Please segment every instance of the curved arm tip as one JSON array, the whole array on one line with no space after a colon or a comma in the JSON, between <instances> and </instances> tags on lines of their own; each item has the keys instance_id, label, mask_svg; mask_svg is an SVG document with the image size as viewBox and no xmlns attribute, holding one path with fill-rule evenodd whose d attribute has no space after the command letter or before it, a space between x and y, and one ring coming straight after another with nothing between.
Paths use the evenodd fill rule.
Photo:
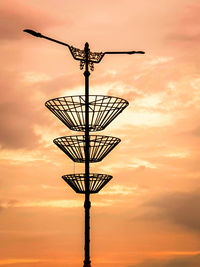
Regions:
<instances>
[{"instance_id":1,"label":"curved arm tip","mask_svg":"<svg viewBox=\"0 0 200 267\"><path fill-rule=\"evenodd\" d=\"M32 35L36 37L42 37L41 33L36 32L30 29L24 29L23 31Z\"/></svg>"},{"instance_id":2,"label":"curved arm tip","mask_svg":"<svg viewBox=\"0 0 200 267\"><path fill-rule=\"evenodd\" d=\"M143 51L130 51L132 52L128 52L128 54L145 54L145 52Z\"/></svg>"}]
</instances>

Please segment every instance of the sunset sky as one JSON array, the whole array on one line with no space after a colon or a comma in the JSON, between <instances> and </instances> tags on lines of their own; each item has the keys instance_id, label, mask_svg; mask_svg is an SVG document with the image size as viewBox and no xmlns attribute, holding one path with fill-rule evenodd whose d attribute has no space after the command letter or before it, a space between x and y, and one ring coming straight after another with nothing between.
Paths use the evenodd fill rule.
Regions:
<instances>
[{"instance_id":1,"label":"sunset sky","mask_svg":"<svg viewBox=\"0 0 200 267\"><path fill-rule=\"evenodd\" d=\"M0 7L1 98L0 103L1 122L0 141L1 150L0 171L0 267L81 267L83 260L84 222L83 195L78 195L62 180L61 175L83 171L83 165L74 163L60 150L52 142L55 137L80 134L67 129L44 105L45 101L60 96L84 94L84 74L79 68L79 62L74 60L66 48L43 39L36 38L23 32L23 29L32 29L81 49L87 40L93 52L132 50L144 50L146 55L106 55L90 75L90 93L117 96L129 100L129 105L104 131L94 133L119 137L122 141L102 162L91 164L91 172L113 174L113 178L100 193L91 197L91 253L92 267L200 267L200 261L200 150L200 74L200 2L196 0L68 0L1 0Z\"/></svg>"}]
</instances>

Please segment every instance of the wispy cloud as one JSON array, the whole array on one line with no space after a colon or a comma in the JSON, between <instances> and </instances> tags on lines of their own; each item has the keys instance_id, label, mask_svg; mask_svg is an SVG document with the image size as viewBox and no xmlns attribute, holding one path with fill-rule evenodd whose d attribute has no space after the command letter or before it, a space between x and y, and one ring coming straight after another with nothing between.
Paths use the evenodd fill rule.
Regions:
<instances>
[{"instance_id":1,"label":"wispy cloud","mask_svg":"<svg viewBox=\"0 0 200 267\"><path fill-rule=\"evenodd\" d=\"M200 262L200 256L199 251L180 251L180 254L179 251L175 251L171 253L173 254L163 254L163 256L172 256L169 258L150 258L137 264L128 265L128 267L186 267L190 266L191 267L195 267L199 266Z\"/></svg>"},{"instance_id":2,"label":"wispy cloud","mask_svg":"<svg viewBox=\"0 0 200 267\"><path fill-rule=\"evenodd\" d=\"M83 207L84 200L76 200L78 199L72 200L73 199L65 200L61 200L49 200L43 201L39 200L33 201L26 201L24 202L15 200L11 200L7 201L5 200L1 201L0 206L2 208L47 208L76 208ZM104 199L104 200L93 202L92 205L98 207L103 207L110 206L113 204L113 200L109 199Z\"/></svg>"},{"instance_id":3,"label":"wispy cloud","mask_svg":"<svg viewBox=\"0 0 200 267\"><path fill-rule=\"evenodd\" d=\"M122 185L113 185L115 186L111 186L107 189L100 191L99 195L125 195L136 194L140 193L137 191L140 191L137 185L133 187L132 186L130 187Z\"/></svg>"},{"instance_id":4,"label":"wispy cloud","mask_svg":"<svg viewBox=\"0 0 200 267\"><path fill-rule=\"evenodd\" d=\"M21 264L26 263L38 263L42 261L39 259L19 259L15 258L17 259L0 259L0 265L7 265L16 264L23 263Z\"/></svg>"}]
</instances>

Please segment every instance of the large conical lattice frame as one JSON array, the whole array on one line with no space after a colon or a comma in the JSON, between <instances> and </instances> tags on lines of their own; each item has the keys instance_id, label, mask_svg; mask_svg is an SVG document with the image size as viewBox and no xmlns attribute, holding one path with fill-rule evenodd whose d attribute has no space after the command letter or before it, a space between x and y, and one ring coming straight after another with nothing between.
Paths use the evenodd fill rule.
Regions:
<instances>
[{"instance_id":1,"label":"large conical lattice frame","mask_svg":"<svg viewBox=\"0 0 200 267\"><path fill-rule=\"evenodd\" d=\"M100 131L106 128L128 105L128 102L121 98L111 96L99 95L89 95L89 129L91 132L96 131ZM66 125L70 129L76 131L85 131L85 95L79 95L77 96L70 96L55 98L50 100L45 103L46 107Z\"/></svg>"},{"instance_id":2,"label":"large conical lattice frame","mask_svg":"<svg viewBox=\"0 0 200 267\"><path fill-rule=\"evenodd\" d=\"M89 177L86 177L85 173L80 173L78 174L71 174L63 175L62 177L67 183L76 193L85 194L86 190L85 189L85 180L88 179L89 179L89 191L91 194L96 193L98 193L112 178L112 176L111 175L103 174L91 173L90 172Z\"/></svg>"},{"instance_id":3,"label":"large conical lattice frame","mask_svg":"<svg viewBox=\"0 0 200 267\"><path fill-rule=\"evenodd\" d=\"M74 136L66 136L57 138L53 141L67 156L71 158L74 162L83 163L85 162L85 136L83 135L76 135ZM94 135L90 135L90 137L89 158L90 162L98 162L100 161L108 155L121 140L118 138L110 136Z\"/></svg>"}]
</instances>

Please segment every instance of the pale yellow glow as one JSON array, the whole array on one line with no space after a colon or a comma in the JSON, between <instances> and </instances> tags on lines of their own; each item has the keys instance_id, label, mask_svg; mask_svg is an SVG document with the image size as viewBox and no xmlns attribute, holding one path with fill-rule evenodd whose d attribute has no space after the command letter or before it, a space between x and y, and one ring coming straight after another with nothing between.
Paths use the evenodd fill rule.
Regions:
<instances>
[{"instance_id":1,"label":"pale yellow glow","mask_svg":"<svg viewBox=\"0 0 200 267\"><path fill-rule=\"evenodd\" d=\"M159 64L166 63L173 60L173 57L152 57L152 59L148 61L145 62L146 67L147 66L150 65L150 66Z\"/></svg>"},{"instance_id":2,"label":"pale yellow glow","mask_svg":"<svg viewBox=\"0 0 200 267\"><path fill-rule=\"evenodd\" d=\"M114 195L118 194L123 195L128 195L132 194L137 191L138 191L138 187L137 185L135 186L129 187L122 185L113 185L115 186L111 186L107 189L101 191L100 194L103 195Z\"/></svg>"},{"instance_id":3,"label":"pale yellow glow","mask_svg":"<svg viewBox=\"0 0 200 267\"><path fill-rule=\"evenodd\" d=\"M42 208L76 208L83 207L83 200L76 200L78 199L72 200L73 199L65 200L61 200L54 200L40 201L36 201L18 202L14 203L6 202L2 202L1 204L2 208L16 207L17 208L37 208L35 207ZM107 199L102 200L104 201L93 202L93 206L100 207L104 207L112 205L113 200Z\"/></svg>"},{"instance_id":4,"label":"pale yellow glow","mask_svg":"<svg viewBox=\"0 0 200 267\"><path fill-rule=\"evenodd\" d=\"M165 114L158 112L139 111L138 112L136 111L137 112L132 112L132 114L127 114L127 119L131 125L132 124L138 126L163 126L170 125L171 123L171 115L169 114Z\"/></svg>"},{"instance_id":5,"label":"pale yellow glow","mask_svg":"<svg viewBox=\"0 0 200 267\"><path fill-rule=\"evenodd\" d=\"M97 85L91 86L90 91L90 95L107 95L108 91L112 89L113 89L114 85L113 83L110 83L105 86ZM85 91L84 86L78 86L74 88L69 90L70 89L63 90L63 96L80 95L84 95L85 93Z\"/></svg>"},{"instance_id":6,"label":"pale yellow glow","mask_svg":"<svg viewBox=\"0 0 200 267\"><path fill-rule=\"evenodd\" d=\"M146 166L144 167L149 168L153 169L157 168L157 166L153 164L148 161L140 159L133 159L131 164L128 164L128 167L132 167L136 168L142 166Z\"/></svg>"},{"instance_id":7,"label":"pale yellow glow","mask_svg":"<svg viewBox=\"0 0 200 267\"><path fill-rule=\"evenodd\" d=\"M2 160L9 160L11 164L12 164L16 165L25 163L30 162L32 162L40 160L44 161L48 161L47 157L39 152L35 151L34 152L30 152L22 150L18 150L12 151L7 150L3 150L0 152L0 156Z\"/></svg>"},{"instance_id":8,"label":"pale yellow glow","mask_svg":"<svg viewBox=\"0 0 200 267\"><path fill-rule=\"evenodd\" d=\"M42 189L49 190L49 189L53 190L57 189L56 190L65 188L63 187L59 186L61 187L48 185L47 184L43 184L41 185Z\"/></svg>"},{"instance_id":9,"label":"pale yellow glow","mask_svg":"<svg viewBox=\"0 0 200 267\"><path fill-rule=\"evenodd\" d=\"M200 253L200 251L157 251L150 254L157 255L184 255L182 256L187 255L199 255Z\"/></svg>"},{"instance_id":10,"label":"pale yellow glow","mask_svg":"<svg viewBox=\"0 0 200 267\"><path fill-rule=\"evenodd\" d=\"M136 109L132 111L129 109L130 110L126 110L126 113L122 115L120 115L116 122L114 121L112 125L113 128L119 128L119 126L121 127L124 125L143 126L156 127L167 126L172 124L173 123L172 114L157 112L156 112L141 110Z\"/></svg>"},{"instance_id":11,"label":"pale yellow glow","mask_svg":"<svg viewBox=\"0 0 200 267\"><path fill-rule=\"evenodd\" d=\"M128 159L127 162L123 162L122 164L118 163L111 163L108 165L101 166L101 170L107 172L113 171L117 171L122 168L122 169L127 168L137 168L143 166L147 168L149 168L154 169L158 167L154 164L146 160L134 158L130 158L128 162Z\"/></svg>"},{"instance_id":12,"label":"pale yellow glow","mask_svg":"<svg viewBox=\"0 0 200 267\"><path fill-rule=\"evenodd\" d=\"M52 146L52 140L56 137L58 136L58 130L52 127L45 126L41 126L36 124L34 126L34 131L36 135L40 136L40 143L42 143L44 147L48 147Z\"/></svg>"},{"instance_id":13,"label":"pale yellow glow","mask_svg":"<svg viewBox=\"0 0 200 267\"><path fill-rule=\"evenodd\" d=\"M187 152L171 152L173 153L169 153L165 155L166 157L179 158L185 158L189 157L189 153Z\"/></svg>"},{"instance_id":14,"label":"pale yellow glow","mask_svg":"<svg viewBox=\"0 0 200 267\"><path fill-rule=\"evenodd\" d=\"M37 263L42 261L38 259L3 259L5 260L0 260L0 265L8 265L12 264L25 263Z\"/></svg>"},{"instance_id":15,"label":"pale yellow glow","mask_svg":"<svg viewBox=\"0 0 200 267\"><path fill-rule=\"evenodd\" d=\"M192 80L191 79L190 83L192 87L196 90L197 90L198 93L200 93L199 91L200 87L200 78L196 78Z\"/></svg>"},{"instance_id":16,"label":"pale yellow glow","mask_svg":"<svg viewBox=\"0 0 200 267\"><path fill-rule=\"evenodd\" d=\"M134 101L134 106L138 107L149 108L160 108L160 106L163 101L165 94L166 93L161 93L157 94L153 94L139 98Z\"/></svg>"},{"instance_id":17,"label":"pale yellow glow","mask_svg":"<svg viewBox=\"0 0 200 267\"><path fill-rule=\"evenodd\" d=\"M43 207L60 208L70 208L81 207L83 206L83 202L80 200L50 200L46 201L35 201L20 203L16 203L15 207Z\"/></svg>"}]
</instances>

